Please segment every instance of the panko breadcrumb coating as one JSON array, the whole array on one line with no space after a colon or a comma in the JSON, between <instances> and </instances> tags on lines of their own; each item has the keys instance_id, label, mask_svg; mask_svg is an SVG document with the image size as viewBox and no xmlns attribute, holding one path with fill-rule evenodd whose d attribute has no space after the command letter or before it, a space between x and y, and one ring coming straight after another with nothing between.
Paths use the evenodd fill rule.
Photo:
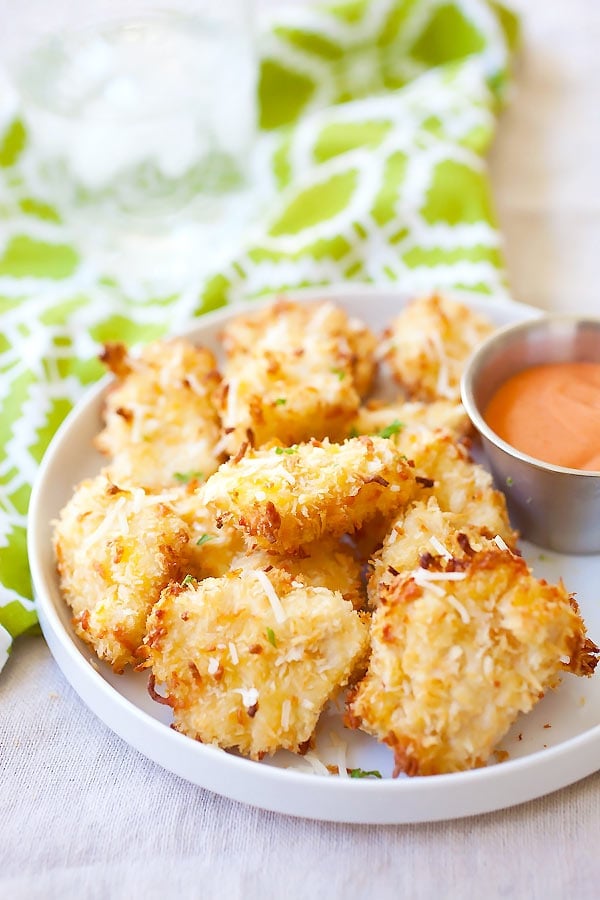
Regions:
<instances>
[{"instance_id":1,"label":"panko breadcrumb coating","mask_svg":"<svg viewBox=\"0 0 600 900\"><path fill-rule=\"evenodd\" d=\"M235 454L242 443L247 440L256 448L274 439L288 445L316 438L342 439L347 433L348 426L372 380L375 366L374 355L376 339L363 323L351 318L341 309L330 303L293 303L282 300L276 304L236 318L225 327L223 341L227 356L224 372L222 416L226 437L223 443L229 453Z\"/></svg>"},{"instance_id":2,"label":"panko breadcrumb coating","mask_svg":"<svg viewBox=\"0 0 600 900\"><path fill-rule=\"evenodd\" d=\"M587 637L575 602L561 583L555 587L533 577L524 560L500 549L466 556L463 567L452 571L420 569L407 576L397 577L385 590L372 622L372 654L367 677L359 684L349 706L349 723L362 728L393 747L397 772L418 775L448 773L485 765L495 745L520 713L529 711L547 690L556 686L563 669L578 675L592 675L599 650Z\"/></svg>"},{"instance_id":3,"label":"panko breadcrumb coating","mask_svg":"<svg viewBox=\"0 0 600 900\"><path fill-rule=\"evenodd\" d=\"M279 447L256 451L248 449L245 455L223 464L203 488L204 501L222 520L243 528L263 549L275 549L279 554L293 553L324 536L337 537L355 530L379 511L391 515L402 509L418 489L412 469L390 440L364 436L336 444L315 441L288 448Z\"/></svg>"},{"instance_id":4,"label":"panko breadcrumb coating","mask_svg":"<svg viewBox=\"0 0 600 900\"><path fill-rule=\"evenodd\" d=\"M272 550L267 551L246 543L242 531L227 524L217 527L215 516L205 506L203 500L203 487L188 486L171 489L163 495L171 508L187 525L191 539L182 551L182 569L198 578L221 577L234 570L246 571L274 567L307 586L325 587L333 591L338 591L358 609L365 607L366 596L361 575L361 564L354 556L348 547L335 538L325 536L315 543L304 548L301 556L281 556Z\"/></svg>"},{"instance_id":5,"label":"panko breadcrumb coating","mask_svg":"<svg viewBox=\"0 0 600 900\"><path fill-rule=\"evenodd\" d=\"M207 508L203 500L203 486L192 483L170 489L163 494L169 506L186 524L190 537L189 542L182 550L182 569L198 578L219 577L230 571L235 557L246 553L246 546L243 534L231 525L218 526L214 513Z\"/></svg>"},{"instance_id":6,"label":"panko breadcrumb coating","mask_svg":"<svg viewBox=\"0 0 600 900\"><path fill-rule=\"evenodd\" d=\"M364 609L366 601L366 594L361 576L362 566L349 549L337 539L326 536L312 544L305 546L301 556L282 556L276 553L255 547L243 551L233 557L229 569L247 571L261 569L267 571L273 568L290 576L293 581L306 586L321 587L338 592L358 610Z\"/></svg>"},{"instance_id":7,"label":"panko breadcrumb coating","mask_svg":"<svg viewBox=\"0 0 600 900\"><path fill-rule=\"evenodd\" d=\"M470 524L463 514L441 510L435 496L425 500L415 501L393 524L383 543L382 547L371 560L372 572L368 582L368 594L371 605L377 605L381 589L392 582L397 575L405 574L418 567L422 561L433 561L437 556L447 561L453 558L462 558L484 549L506 548L504 540L483 527Z\"/></svg>"},{"instance_id":8,"label":"panko breadcrumb coating","mask_svg":"<svg viewBox=\"0 0 600 900\"><path fill-rule=\"evenodd\" d=\"M446 400L440 400L427 403L418 401L408 402L398 401L389 405L373 401L360 408L350 430L350 434L378 434L385 437L392 437L407 429L413 431L425 428L429 430L444 429L452 435L454 439L459 440L469 435L472 431L471 422L462 404Z\"/></svg>"},{"instance_id":9,"label":"panko breadcrumb coating","mask_svg":"<svg viewBox=\"0 0 600 900\"><path fill-rule=\"evenodd\" d=\"M150 617L145 645L154 681L165 685L168 702L173 708L174 728L195 739L227 749L236 748L243 754L257 760L282 748L299 753L312 735L321 711L338 686L346 684L359 663L367 657L368 628L342 595L323 588L295 587L290 578L276 571L258 570L185 585L172 584L166 588Z\"/></svg>"},{"instance_id":10,"label":"panko breadcrumb coating","mask_svg":"<svg viewBox=\"0 0 600 900\"><path fill-rule=\"evenodd\" d=\"M112 458L109 469L112 478L119 484L136 484L154 490L185 480L206 478L217 469L221 459L216 448L222 434L217 406L221 380L213 353L183 340L153 342L146 346L139 357L129 356L123 344L107 344L102 358L117 379L106 398L105 427L96 439L96 448Z\"/></svg>"},{"instance_id":11,"label":"panko breadcrumb coating","mask_svg":"<svg viewBox=\"0 0 600 900\"><path fill-rule=\"evenodd\" d=\"M61 514L54 531L54 544L62 593L74 614L73 623L78 636L93 646L98 656L107 661L118 671L135 661L135 652L143 640L147 615L167 583L179 575L181 558L189 538L186 526L158 496L146 495L141 488L121 489L102 474L81 483Z\"/></svg>"},{"instance_id":12,"label":"panko breadcrumb coating","mask_svg":"<svg viewBox=\"0 0 600 900\"><path fill-rule=\"evenodd\" d=\"M423 498L428 494L435 497L441 509L461 515L466 523L487 529L494 535L499 534L510 547L516 546L517 534L510 525L504 494L494 488L492 476L486 469L472 461L466 448L456 442L451 434L441 429L432 432L422 429L417 432L406 428L393 439L398 449L414 462L418 478L422 476L434 482L429 487L423 483Z\"/></svg>"},{"instance_id":13,"label":"panko breadcrumb coating","mask_svg":"<svg viewBox=\"0 0 600 900\"><path fill-rule=\"evenodd\" d=\"M397 380L411 397L426 401L438 399L460 401L460 381L464 365L471 352L493 329L493 324L466 306L439 295L434 294L413 301L393 320L384 334L385 352L384 356Z\"/></svg>"}]
</instances>

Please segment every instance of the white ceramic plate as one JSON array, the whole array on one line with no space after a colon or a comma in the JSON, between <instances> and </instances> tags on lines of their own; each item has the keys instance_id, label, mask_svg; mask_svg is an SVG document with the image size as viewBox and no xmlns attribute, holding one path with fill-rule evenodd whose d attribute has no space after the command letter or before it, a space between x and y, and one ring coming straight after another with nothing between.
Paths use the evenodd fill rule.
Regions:
<instances>
[{"instance_id":1,"label":"white ceramic plate","mask_svg":"<svg viewBox=\"0 0 600 900\"><path fill-rule=\"evenodd\" d=\"M384 779L356 779L318 774L301 758L285 751L259 764L196 742L168 728L170 710L152 701L146 691L146 675L128 672L120 677L92 658L91 650L73 635L68 607L61 600L51 545L51 525L79 480L96 473L104 462L92 447L92 438L99 430L105 381L90 392L65 421L46 454L35 485L30 508L29 553L41 626L55 659L81 698L108 726L147 757L189 781L234 799L283 813L326 820L367 823L407 823L454 818L499 809L535 798L574 782L600 768L600 678L580 679L567 675L557 691L546 696L528 716L521 716L499 746L510 754L507 761L478 770L448 775L391 779L392 752L363 733L345 730L334 707L322 715L317 734L317 754L325 763L336 765L340 757L339 741L344 741L347 766L380 771ZM570 590L575 590L592 639L600 641L600 557L559 557L528 545L523 551L537 574L556 581L561 575ZM342 286L292 295L305 298L330 297L378 331L406 302L396 291ZM468 301L500 325L515 322L540 313L530 307L485 299ZM200 318L186 333L197 342L218 350L217 336L225 321L238 310L231 308Z\"/></svg>"}]
</instances>

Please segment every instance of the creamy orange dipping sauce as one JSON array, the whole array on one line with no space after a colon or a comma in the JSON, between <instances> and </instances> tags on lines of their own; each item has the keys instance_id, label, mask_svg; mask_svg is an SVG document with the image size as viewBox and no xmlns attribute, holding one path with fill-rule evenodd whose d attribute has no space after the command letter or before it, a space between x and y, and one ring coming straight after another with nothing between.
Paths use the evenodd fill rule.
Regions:
<instances>
[{"instance_id":1,"label":"creamy orange dipping sauce","mask_svg":"<svg viewBox=\"0 0 600 900\"><path fill-rule=\"evenodd\" d=\"M582 470L600 471L600 363L589 362L543 364L531 367L509 378L495 393L484 412L484 419L497 435L521 452L547 463Z\"/></svg>"}]
</instances>

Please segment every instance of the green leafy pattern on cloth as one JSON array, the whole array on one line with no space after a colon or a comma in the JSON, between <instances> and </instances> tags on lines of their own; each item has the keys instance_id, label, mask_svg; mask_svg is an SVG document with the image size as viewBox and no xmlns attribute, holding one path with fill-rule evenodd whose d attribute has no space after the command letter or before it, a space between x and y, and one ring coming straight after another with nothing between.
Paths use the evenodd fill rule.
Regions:
<instances>
[{"instance_id":1,"label":"green leafy pattern on cloth","mask_svg":"<svg viewBox=\"0 0 600 900\"><path fill-rule=\"evenodd\" d=\"M5 660L13 638L36 624L26 553L26 517L31 484L47 444L70 408L102 371L97 359L100 342L114 338L134 343L154 338L206 311L240 299L250 299L269 292L350 280L384 284L396 281L403 291L457 288L497 295L506 293L505 276L484 158L509 81L510 58L518 33L518 20L504 6L491 0L348 0L329 7L295 7L279 11L260 36L259 112L261 131L258 148L266 173L263 214L226 263L194 285L173 283L158 293L115 272L100 271L45 197L32 195L24 175L28 154L26 130L14 109L0 118L0 668Z\"/></svg>"}]
</instances>

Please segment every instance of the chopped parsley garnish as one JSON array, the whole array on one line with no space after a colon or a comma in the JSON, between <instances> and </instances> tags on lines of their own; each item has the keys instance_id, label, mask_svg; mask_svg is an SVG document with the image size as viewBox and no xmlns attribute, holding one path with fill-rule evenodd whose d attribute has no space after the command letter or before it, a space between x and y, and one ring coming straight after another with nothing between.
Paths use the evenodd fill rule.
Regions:
<instances>
[{"instance_id":1,"label":"chopped parsley garnish","mask_svg":"<svg viewBox=\"0 0 600 900\"><path fill-rule=\"evenodd\" d=\"M357 428L353 426L350 430L349 434L349 438L356 438L359 436L359 432Z\"/></svg>"},{"instance_id":2,"label":"chopped parsley garnish","mask_svg":"<svg viewBox=\"0 0 600 900\"><path fill-rule=\"evenodd\" d=\"M390 424L379 431L377 433L378 436L384 438L390 438L398 433L405 427L403 423L396 419Z\"/></svg>"},{"instance_id":3,"label":"chopped parsley garnish","mask_svg":"<svg viewBox=\"0 0 600 900\"><path fill-rule=\"evenodd\" d=\"M368 771L361 768L355 768L348 771L351 778L364 778L373 777L381 779L382 777L381 773L377 770L370 770Z\"/></svg>"},{"instance_id":4,"label":"chopped parsley garnish","mask_svg":"<svg viewBox=\"0 0 600 900\"><path fill-rule=\"evenodd\" d=\"M275 405L278 406L285 405L288 399L284 397L280 397L275 400Z\"/></svg>"},{"instance_id":5,"label":"chopped parsley garnish","mask_svg":"<svg viewBox=\"0 0 600 900\"><path fill-rule=\"evenodd\" d=\"M514 481L512 477L510 476L509 475L506 479L506 484L509 488L510 487L513 485Z\"/></svg>"},{"instance_id":6,"label":"chopped parsley garnish","mask_svg":"<svg viewBox=\"0 0 600 900\"><path fill-rule=\"evenodd\" d=\"M204 476L203 472L199 471L191 471L189 472L177 472L173 473L173 478L182 484L186 484L194 480L201 480Z\"/></svg>"},{"instance_id":7,"label":"chopped parsley garnish","mask_svg":"<svg viewBox=\"0 0 600 900\"><path fill-rule=\"evenodd\" d=\"M284 447L275 447L275 453L278 455L288 454L287 455L295 453L298 449L297 445L292 445L294 446L284 448Z\"/></svg>"},{"instance_id":8,"label":"chopped parsley garnish","mask_svg":"<svg viewBox=\"0 0 600 900\"><path fill-rule=\"evenodd\" d=\"M183 587L194 583L197 579L193 578L195 577L190 574L187 574L181 583Z\"/></svg>"},{"instance_id":9,"label":"chopped parsley garnish","mask_svg":"<svg viewBox=\"0 0 600 900\"><path fill-rule=\"evenodd\" d=\"M268 627L266 630L267 639L272 646L276 648L277 646L276 638L274 632L272 628Z\"/></svg>"},{"instance_id":10,"label":"chopped parsley garnish","mask_svg":"<svg viewBox=\"0 0 600 900\"><path fill-rule=\"evenodd\" d=\"M347 373L344 369L337 368L333 368L330 370L333 374L337 375L338 379L341 381L345 378Z\"/></svg>"},{"instance_id":11,"label":"chopped parsley garnish","mask_svg":"<svg viewBox=\"0 0 600 900\"><path fill-rule=\"evenodd\" d=\"M208 533L204 533L196 542L196 546L201 546L206 543L216 538L216 536Z\"/></svg>"}]
</instances>

